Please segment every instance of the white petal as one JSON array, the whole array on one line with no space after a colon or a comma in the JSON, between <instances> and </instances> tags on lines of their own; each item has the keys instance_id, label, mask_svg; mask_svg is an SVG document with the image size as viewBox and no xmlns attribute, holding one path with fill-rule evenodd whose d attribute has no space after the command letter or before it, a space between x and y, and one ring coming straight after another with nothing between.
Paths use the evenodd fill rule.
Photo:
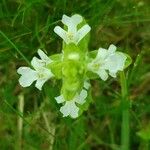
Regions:
<instances>
[{"instance_id":1,"label":"white petal","mask_svg":"<svg viewBox=\"0 0 150 150\"><path fill-rule=\"evenodd\" d=\"M115 73L119 71L120 69L120 71L123 70L126 58L126 56L121 53L118 52L114 53L115 54L109 56L106 61L105 68L107 68L110 72L114 72Z\"/></svg>"},{"instance_id":2,"label":"white petal","mask_svg":"<svg viewBox=\"0 0 150 150\"><path fill-rule=\"evenodd\" d=\"M61 107L60 110L60 111L63 115L63 117L67 117L69 114L70 113L67 107L65 106L67 105L65 105Z\"/></svg>"},{"instance_id":3,"label":"white petal","mask_svg":"<svg viewBox=\"0 0 150 150\"><path fill-rule=\"evenodd\" d=\"M69 116L69 115L73 118L79 117L78 116L78 114L79 108L76 106L74 101L66 101L65 105L60 108L60 111L63 115L63 117Z\"/></svg>"},{"instance_id":4,"label":"white petal","mask_svg":"<svg viewBox=\"0 0 150 150\"><path fill-rule=\"evenodd\" d=\"M88 81L84 81L84 88L88 90L89 89L91 85Z\"/></svg>"},{"instance_id":5,"label":"white petal","mask_svg":"<svg viewBox=\"0 0 150 150\"><path fill-rule=\"evenodd\" d=\"M31 61L31 65L35 68L34 69L38 70L40 68L44 66L43 62L39 59L37 57L33 57Z\"/></svg>"},{"instance_id":6,"label":"white petal","mask_svg":"<svg viewBox=\"0 0 150 150\"><path fill-rule=\"evenodd\" d=\"M62 23L65 24L68 28L68 32L71 33L76 33L77 31L77 25L82 21L81 16L77 15L73 15L72 17L69 17L65 15L63 15L62 19Z\"/></svg>"},{"instance_id":7,"label":"white petal","mask_svg":"<svg viewBox=\"0 0 150 150\"><path fill-rule=\"evenodd\" d=\"M39 48L38 53L41 59L37 58L38 57L33 57L31 61L31 63L35 70L37 70L42 67L47 65L52 62L50 58L41 50Z\"/></svg>"},{"instance_id":8,"label":"white petal","mask_svg":"<svg viewBox=\"0 0 150 150\"><path fill-rule=\"evenodd\" d=\"M70 113L70 102L69 104L66 100L66 104L65 102L64 107L63 105L60 109L60 111L63 115L63 117L65 117L69 115Z\"/></svg>"},{"instance_id":9,"label":"white petal","mask_svg":"<svg viewBox=\"0 0 150 150\"><path fill-rule=\"evenodd\" d=\"M83 100L86 99L87 95L87 91L86 90L82 90L80 94L80 98Z\"/></svg>"},{"instance_id":10,"label":"white petal","mask_svg":"<svg viewBox=\"0 0 150 150\"><path fill-rule=\"evenodd\" d=\"M58 26L57 25L54 29L54 32L58 35L68 44L67 33L65 30Z\"/></svg>"},{"instance_id":11,"label":"white petal","mask_svg":"<svg viewBox=\"0 0 150 150\"><path fill-rule=\"evenodd\" d=\"M35 86L36 87L37 87L40 91L44 83L52 77L53 77L53 75L49 69L42 67L37 70L38 78L36 83Z\"/></svg>"},{"instance_id":12,"label":"white petal","mask_svg":"<svg viewBox=\"0 0 150 150\"><path fill-rule=\"evenodd\" d=\"M113 54L116 50L117 49L115 45L111 44L108 49L108 53L111 54Z\"/></svg>"},{"instance_id":13,"label":"white petal","mask_svg":"<svg viewBox=\"0 0 150 150\"><path fill-rule=\"evenodd\" d=\"M106 81L108 77L108 76L107 72L103 69L99 69L97 72L97 73L102 80Z\"/></svg>"},{"instance_id":14,"label":"white petal","mask_svg":"<svg viewBox=\"0 0 150 150\"><path fill-rule=\"evenodd\" d=\"M99 60L100 62L104 61L104 60L107 56L108 55L107 50L103 48L99 48L98 51L96 58L96 60Z\"/></svg>"},{"instance_id":15,"label":"white petal","mask_svg":"<svg viewBox=\"0 0 150 150\"><path fill-rule=\"evenodd\" d=\"M119 65L118 66L118 70L122 71L124 69L126 58L127 60L127 56L124 54L120 52L116 52L116 55L118 55L118 61Z\"/></svg>"},{"instance_id":16,"label":"white petal","mask_svg":"<svg viewBox=\"0 0 150 150\"><path fill-rule=\"evenodd\" d=\"M80 23L81 23L83 19L82 16L81 16L77 14L74 15L70 17L66 16L68 15L63 15L62 19L62 23L66 25L66 26L70 26L70 24L74 24L76 26Z\"/></svg>"},{"instance_id":17,"label":"white petal","mask_svg":"<svg viewBox=\"0 0 150 150\"><path fill-rule=\"evenodd\" d=\"M19 78L19 82L21 86L26 87L30 86L36 79L37 81L37 75L36 71L35 71L28 67L21 67L17 70L18 74L21 74L21 77Z\"/></svg>"},{"instance_id":18,"label":"white petal","mask_svg":"<svg viewBox=\"0 0 150 150\"><path fill-rule=\"evenodd\" d=\"M115 78L116 78L116 73L112 72L109 72L109 75Z\"/></svg>"},{"instance_id":19,"label":"white petal","mask_svg":"<svg viewBox=\"0 0 150 150\"><path fill-rule=\"evenodd\" d=\"M77 31L77 25L71 22L69 26L68 27L68 31L67 31L69 34L70 35L73 37L74 37Z\"/></svg>"},{"instance_id":20,"label":"white petal","mask_svg":"<svg viewBox=\"0 0 150 150\"><path fill-rule=\"evenodd\" d=\"M77 43L79 43L82 38L91 30L91 27L90 26L86 24L87 25L85 25L81 28L79 29L77 33L75 38L76 38Z\"/></svg>"},{"instance_id":21,"label":"white petal","mask_svg":"<svg viewBox=\"0 0 150 150\"><path fill-rule=\"evenodd\" d=\"M105 61L105 64L103 65L105 69L106 69L112 72L116 72L118 68L117 65L118 67L118 61L116 55L117 54L112 54L114 55L110 55Z\"/></svg>"},{"instance_id":22,"label":"white petal","mask_svg":"<svg viewBox=\"0 0 150 150\"><path fill-rule=\"evenodd\" d=\"M60 96L56 97L55 96L55 100L56 100L58 104L61 103L65 102L65 100L61 94Z\"/></svg>"},{"instance_id":23,"label":"white petal","mask_svg":"<svg viewBox=\"0 0 150 150\"><path fill-rule=\"evenodd\" d=\"M71 109L70 116L73 118L77 118L78 116L79 108L74 104L73 104Z\"/></svg>"},{"instance_id":24,"label":"white petal","mask_svg":"<svg viewBox=\"0 0 150 150\"><path fill-rule=\"evenodd\" d=\"M73 22L75 23L73 24L77 24L77 25L83 21L83 20L82 16L81 16L77 14L76 14L71 17Z\"/></svg>"},{"instance_id":25,"label":"white petal","mask_svg":"<svg viewBox=\"0 0 150 150\"><path fill-rule=\"evenodd\" d=\"M87 91L86 90L82 90L79 96L77 96L75 101L80 104L86 103L85 102L87 95Z\"/></svg>"},{"instance_id":26,"label":"white petal","mask_svg":"<svg viewBox=\"0 0 150 150\"><path fill-rule=\"evenodd\" d=\"M45 79L38 79L36 82L35 87L39 89L40 90L41 90L43 85L47 80Z\"/></svg>"},{"instance_id":27,"label":"white petal","mask_svg":"<svg viewBox=\"0 0 150 150\"><path fill-rule=\"evenodd\" d=\"M40 90L41 90L43 85L48 79L38 79L36 82L35 87L39 89Z\"/></svg>"},{"instance_id":28,"label":"white petal","mask_svg":"<svg viewBox=\"0 0 150 150\"><path fill-rule=\"evenodd\" d=\"M47 65L48 64L52 62L52 60L40 49L38 49L38 53L43 62Z\"/></svg>"},{"instance_id":29,"label":"white petal","mask_svg":"<svg viewBox=\"0 0 150 150\"><path fill-rule=\"evenodd\" d=\"M71 18L71 22L69 26L68 27L68 32L70 32L74 33L74 36L77 32L77 25L82 22L83 19L82 16L81 16L77 14L73 15Z\"/></svg>"},{"instance_id":30,"label":"white petal","mask_svg":"<svg viewBox=\"0 0 150 150\"><path fill-rule=\"evenodd\" d=\"M71 18L66 15L63 15L62 18L62 23L67 26L69 26L71 21Z\"/></svg>"}]
</instances>

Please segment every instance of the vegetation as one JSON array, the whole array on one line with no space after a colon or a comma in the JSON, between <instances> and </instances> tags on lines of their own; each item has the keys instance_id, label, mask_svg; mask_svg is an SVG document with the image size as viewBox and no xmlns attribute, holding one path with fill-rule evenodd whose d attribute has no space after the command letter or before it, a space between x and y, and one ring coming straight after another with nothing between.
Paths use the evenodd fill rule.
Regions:
<instances>
[{"instance_id":1,"label":"vegetation","mask_svg":"<svg viewBox=\"0 0 150 150\"><path fill-rule=\"evenodd\" d=\"M150 150L150 107L149 103L150 97L150 33L149 27L150 21L150 0L76 0L72 1L66 0L1 0L0 3L0 150L79 150ZM98 80L91 80L93 101L87 111L85 112L77 119L63 118L59 110L60 106L56 102L54 97L58 96L61 85L61 81L48 81L44 86L42 91L37 90L33 85L27 88L23 88L19 85L18 80L19 76L16 70L21 66L27 66L33 56L37 55L37 49L40 48L45 51L50 55L61 52L61 40L53 31L54 27L59 24L61 25L61 19L63 14L70 16L76 13L81 14L92 28L89 47L90 50L94 50L100 47L108 48L110 44L116 45L120 51L124 52L131 56L133 63L125 70L125 74L118 74L117 78L110 78L106 81Z\"/></svg>"}]
</instances>

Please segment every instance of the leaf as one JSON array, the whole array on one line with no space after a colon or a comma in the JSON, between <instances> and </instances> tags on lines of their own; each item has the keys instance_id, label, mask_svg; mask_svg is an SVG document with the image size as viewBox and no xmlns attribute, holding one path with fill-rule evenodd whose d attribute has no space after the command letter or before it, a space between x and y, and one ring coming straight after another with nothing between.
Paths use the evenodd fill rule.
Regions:
<instances>
[{"instance_id":1,"label":"leaf","mask_svg":"<svg viewBox=\"0 0 150 150\"><path fill-rule=\"evenodd\" d=\"M123 53L125 56L126 54L127 59L126 60L124 69L128 67L132 62L132 58L127 54Z\"/></svg>"},{"instance_id":2,"label":"leaf","mask_svg":"<svg viewBox=\"0 0 150 150\"><path fill-rule=\"evenodd\" d=\"M95 58L98 52L98 50L92 50L94 51L90 51L88 55L89 55L89 58L93 58L91 59Z\"/></svg>"},{"instance_id":3,"label":"leaf","mask_svg":"<svg viewBox=\"0 0 150 150\"><path fill-rule=\"evenodd\" d=\"M86 75L88 79L98 79L100 77L95 73L94 73L91 71L87 71Z\"/></svg>"},{"instance_id":4,"label":"leaf","mask_svg":"<svg viewBox=\"0 0 150 150\"><path fill-rule=\"evenodd\" d=\"M147 128L144 128L137 132L137 135L141 138L146 141L149 141L150 139L150 124L145 127Z\"/></svg>"},{"instance_id":5,"label":"leaf","mask_svg":"<svg viewBox=\"0 0 150 150\"><path fill-rule=\"evenodd\" d=\"M55 54L51 56L48 57L54 61L47 66L50 70L51 70L55 77L55 78L60 79L62 78L62 68L63 64L62 59L62 54Z\"/></svg>"},{"instance_id":6,"label":"leaf","mask_svg":"<svg viewBox=\"0 0 150 150\"><path fill-rule=\"evenodd\" d=\"M48 57L54 61L61 61L63 56L62 52L61 54L55 54Z\"/></svg>"},{"instance_id":7,"label":"leaf","mask_svg":"<svg viewBox=\"0 0 150 150\"><path fill-rule=\"evenodd\" d=\"M61 79L62 77L62 70L63 62L58 61L54 61L56 62L51 63L47 66L52 72L54 75L56 79Z\"/></svg>"}]
</instances>

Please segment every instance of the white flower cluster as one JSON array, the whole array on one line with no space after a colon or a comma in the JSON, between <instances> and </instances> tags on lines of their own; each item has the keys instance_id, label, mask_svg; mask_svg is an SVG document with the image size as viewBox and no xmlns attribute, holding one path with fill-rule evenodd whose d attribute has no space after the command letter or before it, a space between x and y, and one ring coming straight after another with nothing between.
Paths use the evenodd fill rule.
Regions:
<instances>
[{"instance_id":1,"label":"white flower cluster","mask_svg":"<svg viewBox=\"0 0 150 150\"><path fill-rule=\"evenodd\" d=\"M90 85L86 80L84 83L84 86L80 93L77 93L73 99L68 101L65 100L63 96L64 95L61 95L57 97L55 97L56 100L58 104L60 103L64 103L64 104L60 109L60 111L63 115L63 117L70 116L73 118L77 118L78 117L79 109L77 105L77 104L80 105L84 104L86 101L87 95L87 91L90 87Z\"/></svg>"},{"instance_id":2,"label":"white flower cluster","mask_svg":"<svg viewBox=\"0 0 150 150\"><path fill-rule=\"evenodd\" d=\"M70 17L69 17L65 15L63 15L62 19L62 23L67 26L67 29L69 30L66 31L59 26L57 26L54 28L54 32L60 36L64 41L66 44L73 43L78 44L83 38L91 29L91 27L87 24L83 26L78 30L77 25L78 27L78 23L79 25L83 20L82 16L75 14L77 15L74 15Z\"/></svg>"},{"instance_id":3,"label":"white flower cluster","mask_svg":"<svg viewBox=\"0 0 150 150\"><path fill-rule=\"evenodd\" d=\"M106 79L107 81L108 75L108 74L113 77L115 78L118 71L122 71L124 68L125 62L127 58L126 55L120 52L116 52L116 46L112 45L110 45L108 49L108 50L101 48L98 49L98 52L96 58L91 61L88 65L88 69L93 72L99 75L100 78L105 81Z\"/></svg>"},{"instance_id":4,"label":"white flower cluster","mask_svg":"<svg viewBox=\"0 0 150 150\"><path fill-rule=\"evenodd\" d=\"M38 52L39 55L41 59L36 58L38 57L33 57L32 62L31 60L31 65L32 65L34 69L32 69L28 67L21 67L17 70L18 74L21 74L21 76L19 80L20 85L23 87L27 87L31 85L35 80L36 82L35 87L37 87L40 91L42 87L45 82L54 76L51 71L47 68L45 67L53 61L43 52L43 51L39 49Z\"/></svg>"},{"instance_id":5,"label":"white flower cluster","mask_svg":"<svg viewBox=\"0 0 150 150\"><path fill-rule=\"evenodd\" d=\"M87 64L87 70L97 74L103 81L107 80L108 76L109 75L115 78L118 71L122 71L124 68L126 59L127 59L126 55L120 52L116 52L116 46L112 45L111 44L107 50L99 47L96 57L92 59L90 63ZM31 64L34 68L32 69L28 67L20 67L17 72L22 75L20 76L19 82L21 86L26 87L30 86L35 80L36 82L35 87L36 87L40 90L45 82L51 78L55 76L54 75L48 67L46 66L53 62L43 51L39 49L38 52L40 59L33 57ZM82 16L78 15L74 15L70 17L63 15L62 19L62 23L66 26L67 31L60 27L61 26L57 26L54 28L54 32L60 36L64 41L67 44L73 43L76 45L84 38L91 29L91 27L87 24L83 25L80 29L78 26L83 20ZM55 98L58 104L63 103L63 105L60 109L60 111L63 115L63 117L69 116L73 118L74 118L78 117L79 113L79 106L85 103L88 94L87 93L88 88L89 90L90 84L86 81L85 81L83 89L78 93L76 94L72 100L68 100L64 99L63 95L61 95ZM69 55L71 58L76 56Z\"/></svg>"},{"instance_id":6,"label":"white flower cluster","mask_svg":"<svg viewBox=\"0 0 150 150\"><path fill-rule=\"evenodd\" d=\"M80 94L76 94L74 98L72 100L66 101L63 96L64 95L61 95L57 97L55 97L56 100L58 104L61 103L65 103L64 106L63 105L60 109L60 111L63 115L63 117L70 116L73 118L79 117L78 116L79 109L76 104L76 103L81 105L85 103L85 100L87 96L87 91L83 89Z\"/></svg>"}]
</instances>

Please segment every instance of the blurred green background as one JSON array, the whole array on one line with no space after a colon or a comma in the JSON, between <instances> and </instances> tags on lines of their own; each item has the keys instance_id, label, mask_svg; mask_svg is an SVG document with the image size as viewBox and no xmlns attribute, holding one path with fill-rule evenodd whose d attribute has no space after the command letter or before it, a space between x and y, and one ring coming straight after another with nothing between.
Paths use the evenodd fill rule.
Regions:
<instances>
[{"instance_id":1,"label":"blurred green background","mask_svg":"<svg viewBox=\"0 0 150 150\"><path fill-rule=\"evenodd\" d=\"M59 111L60 105L57 104L54 97L59 95L59 91L61 87L61 81L48 81L44 86L42 91L37 90L33 85L27 88L23 88L19 85L18 80L19 76L16 72L18 67L28 65L24 59L20 54L21 52L29 62L36 53L38 48L45 50L49 55L61 52L61 39L52 31L56 25L62 25L60 20L63 14L70 16L76 13L81 14L92 28L89 49L94 50L100 47L108 48L109 44L115 44L119 50L128 54L132 57L133 61L129 68L125 70L127 77L128 87L130 102L130 150L150 150L150 59L150 0L0 0L0 150L113 150L120 150L121 120L120 89L119 77L115 79L110 78L105 82L101 80L91 81L92 87L93 102L90 106L87 112L77 119L63 118Z\"/></svg>"}]
</instances>

